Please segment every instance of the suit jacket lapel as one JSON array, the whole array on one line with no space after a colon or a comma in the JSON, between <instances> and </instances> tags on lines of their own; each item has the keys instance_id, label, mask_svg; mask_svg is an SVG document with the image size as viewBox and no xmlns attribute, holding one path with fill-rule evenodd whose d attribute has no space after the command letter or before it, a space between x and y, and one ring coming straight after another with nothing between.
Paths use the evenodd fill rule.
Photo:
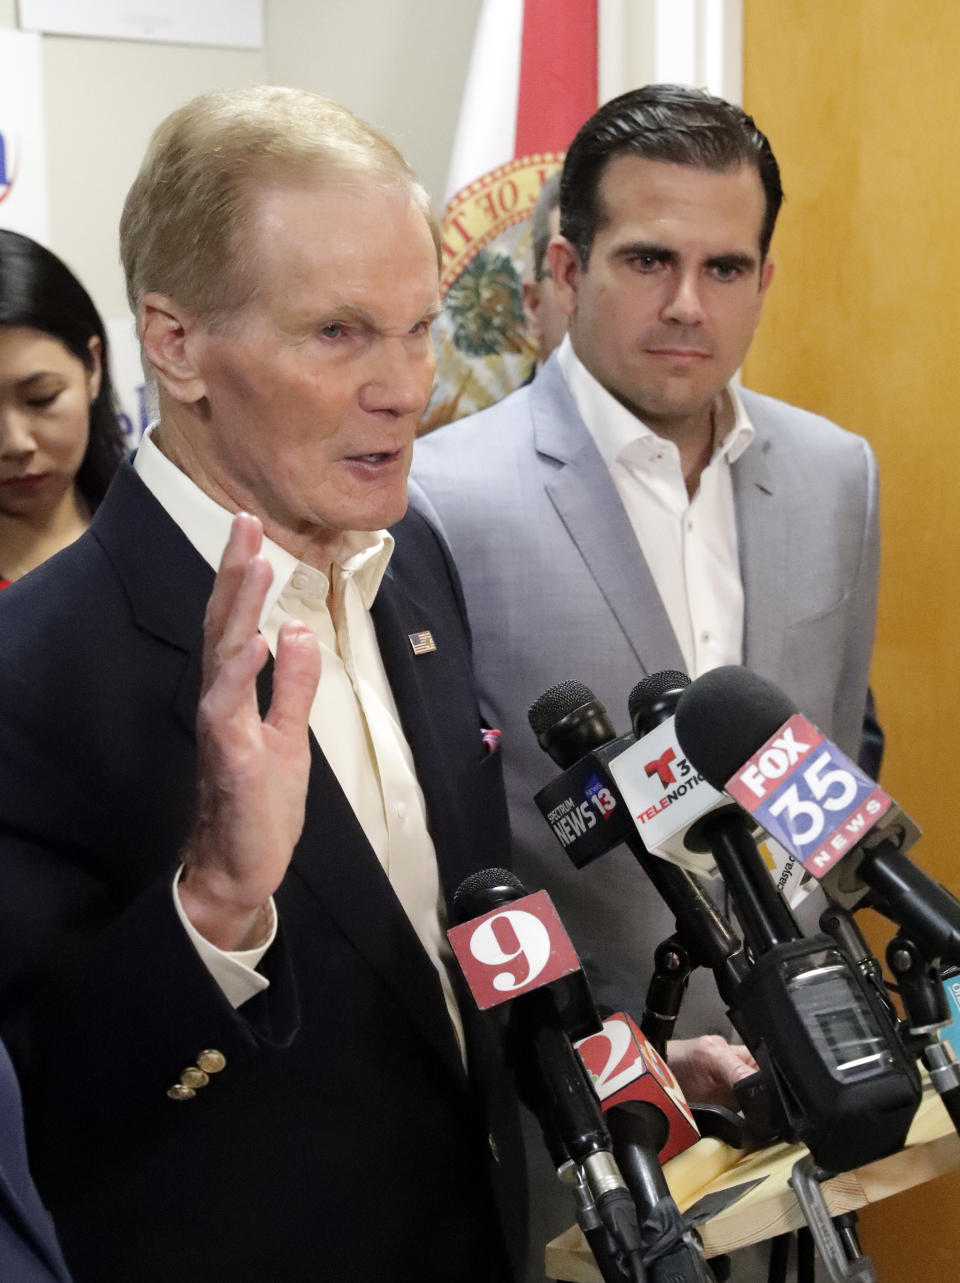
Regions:
<instances>
[{"instance_id":1,"label":"suit jacket lapel","mask_svg":"<svg viewBox=\"0 0 960 1283\"><path fill-rule=\"evenodd\" d=\"M388 570L372 609L382 656L406 736L417 765L417 774L426 802L433 840L438 852L442 889L448 902L463 879L477 869L461 828L463 800L457 796L450 764L452 725L462 710L451 706L453 692L445 686L440 666L430 663L434 656L415 656L408 636L434 624L435 609L409 580L401 581ZM470 721L465 733L471 738L465 750L481 756L479 719ZM510 853L490 852L489 864L505 863Z\"/></svg>"},{"instance_id":2,"label":"suit jacket lapel","mask_svg":"<svg viewBox=\"0 0 960 1283\"><path fill-rule=\"evenodd\" d=\"M183 651L186 657L183 679L172 700L175 714L193 737L202 675L202 619L214 580L214 571L188 541L149 490L144 486L128 461L123 463L93 522L92 531L102 545L123 584L129 600L134 621L141 630Z\"/></svg>"},{"instance_id":3,"label":"suit jacket lapel","mask_svg":"<svg viewBox=\"0 0 960 1283\"><path fill-rule=\"evenodd\" d=\"M339 784L316 742L312 740L313 760L308 791L305 826L291 866L357 950L377 972L398 1003L408 1011L426 1039L456 1075L463 1077L463 1070L452 1029L440 1016L445 1006L437 973L418 939Z\"/></svg>"},{"instance_id":4,"label":"suit jacket lapel","mask_svg":"<svg viewBox=\"0 0 960 1283\"><path fill-rule=\"evenodd\" d=\"M444 1000L437 972L418 938L339 783L315 739L311 736L312 761L303 833L295 852L292 866L360 954L364 956L454 1074L463 1079L463 1066L451 1025L443 1018ZM372 611L384 662L432 816L446 813L446 806L432 807L427 764L435 766L444 759L434 741L418 686L412 689L409 672L413 651L392 606L391 580L385 577ZM265 670L258 689L262 713L269 707L270 677ZM421 613L408 631L418 631L429 618ZM442 833L433 832L438 851L443 846ZM338 834L336 845L331 844L331 833Z\"/></svg>"},{"instance_id":5,"label":"suit jacket lapel","mask_svg":"<svg viewBox=\"0 0 960 1283\"><path fill-rule=\"evenodd\" d=\"M439 980L339 784L315 740L311 737L312 765L303 832L291 866L422 1029L425 1037L461 1077L463 1072L453 1033L436 1016L443 1003ZM172 693L172 710L193 736L202 674L202 616L213 582L213 572L126 463L97 515L96 532L125 586L138 627L185 652L185 666L178 690ZM262 715L270 705L273 666L270 660L258 679L258 699ZM410 739L419 765L419 744ZM340 835L332 845L331 832Z\"/></svg>"},{"instance_id":6,"label":"suit jacket lapel","mask_svg":"<svg viewBox=\"0 0 960 1283\"><path fill-rule=\"evenodd\" d=\"M537 376L530 399L537 453L564 465L545 482L545 490L624 633L644 673L670 668L686 670L680 649L632 527L601 456L578 413L558 366L554 359Z\"/></svg>"},{"instance_id":7,"label":"suit jacket lapel","mask_svg":"<svg viewBox=\"0 0 960 1283\"><path fill-rule=\"evenodd\" d=\"M784 574L789 563L788 534L778 516L774 477L770 459L772 443L762 430L762 425L753 420L757 433L756 439L733 466L732 471L738 535L739 555L744 591L744 663L746 667L773 680L777 678L784 634L783 621Z\"/></svg>"}]
</instances>

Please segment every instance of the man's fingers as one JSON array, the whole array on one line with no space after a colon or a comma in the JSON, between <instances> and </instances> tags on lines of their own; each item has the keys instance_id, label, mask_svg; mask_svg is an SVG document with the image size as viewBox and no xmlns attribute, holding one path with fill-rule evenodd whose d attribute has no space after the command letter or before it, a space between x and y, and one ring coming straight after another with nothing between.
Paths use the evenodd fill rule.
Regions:
<instances>
[{"instance_id":1,"label":"man's fingers","mask_svg":"<svg viewBox=\"0 0 960 1283\"><path fill-rule=\"evenodd\" d=\"M302 622L295 620L285 622L279 632L276 658L273 676L273 693L270 708L264 722L281 732L305 733L308 725L310 709L316 692L321 666L320 648L314 633Z\"/></svg>"},{"instance_id":2,"label":"man's fingers","mask_svg":"<svg viewBox=\"0 0 960 1283\"><path fill-rule=\"evenodd\" d=\"M252 706L256 709L256 678L269 657L269 648L265 639L259 634L254 634L243 646L218 666L215 680L202 695L198 711L199 719L212 729L214 724Z\"/></svg>"},{"instance_id":3,"label":"man's fingers","mask_svg":"<svg viewBox=\"0 0 960 1283\"><path fill-rule=\"evenodd\" d=\"M758 1067L756 1063L748 1064L742 1061L738 1061L734 1063L730 1077L731 1084L753 1075L758 1071Z\"/></svg>"},{"instance_id":4,"label":"man's fingers","mask_svg":"<svg viewBox=\"0 0 960 1283\"><path fill-rule=\"evenodd\" d=\"M667 1059L688 1099L700 1102L733 1105L732 1084L757 1070L757 1065L748 1049L743 1046L729 1043L720 1035L703 1035L692 1039L678 1040L668 1042Z\"/></svg>"},{"instance_id":5,"label":"man's fingers","mask_svg":"<svg viewBox=\"0 0 960 1283\"><path fill-rule=\"evenodd\" d=\"M730 1049L736 1060L740 1062L740 1067L747 1073L755 1072L759 1067L754 1057L747 1047L739 1044L730 1044ZM737 1078L744 1076L743 1072L739 1072L734 1076Z\"/></svg>"},{"instance_id":6,"label":"man's fingers","mask_svg":"<svg viewBox=\"0 0 960 1283\"><path fill-rule=\"evenodd\" d=\"M213 624L205 623L204 661L205 686L209 687L217 676L221 667L244 648L252 637L258 634L261 612L272 578L272 569L266 558L256 555L247 560L238 586L232 600L229 612L218 629Z\"/></svg>"},{"instance_id":7,"label":"man's fingers","mask_svg":"<svg viewBox=\"0 0 960 1283\"><path fill-rule=\"evenodd\" d=\"M244 647L249 638L259 632L260 616L266 595L274 576L269 561L261 555L255 555L248 560L219 639L215 644L217 654L225 658Z\"/></svg>"},{"instance_id":8,"label":"man's fingers","mask_svg":"<svg viewBox=\"0 0 960 1283\"><path fill-rule=\"evenodd\" d=\"M234 517L206 611L204 624L207 637L215 644L221 636L236 597L243 581L247 564L251 558L259 553L262 541L262 527L259 519L248 513L239 513Z\"/></svg>"}]
</instances>

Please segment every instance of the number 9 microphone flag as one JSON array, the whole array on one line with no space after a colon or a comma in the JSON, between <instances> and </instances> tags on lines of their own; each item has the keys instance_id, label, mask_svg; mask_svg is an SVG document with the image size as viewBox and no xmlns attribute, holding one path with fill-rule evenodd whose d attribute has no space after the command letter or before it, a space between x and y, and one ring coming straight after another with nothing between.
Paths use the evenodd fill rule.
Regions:
<instances>
[{"instance_id":1,"label":"number 9 microphone flag","mask_svg":"<svg viewBox=\"0 0 960 1283\"><path fill-rule=\"evenodd\" d=\"M561 166L566 149L580 126L598 107L597 0L484 0L469 68L447 184L447 198L442 220L441 294L444 308L434 327L438 376L422 426L425 431L491 405L524 382L533 367L536 351L526 337L522 308L521 278L532 271L530 216L543 183Z\"/></svg>"}]
</instances>

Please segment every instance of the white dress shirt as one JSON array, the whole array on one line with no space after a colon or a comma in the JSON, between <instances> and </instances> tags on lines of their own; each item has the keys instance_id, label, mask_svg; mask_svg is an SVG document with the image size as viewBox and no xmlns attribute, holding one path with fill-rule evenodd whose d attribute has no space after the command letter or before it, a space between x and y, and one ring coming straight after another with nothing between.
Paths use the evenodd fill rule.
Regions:
<instances>
[{"instance_id":1,"label":"white dress shirt","mask_svg":"<svg viewBox=\"0 0 960 1283\"><path fill-rule=\"evenodd\" d=\"M438 974L462 1055L465 1047L461 1020L449 973L453 958L445 933L445 916L434 847L428 830L425 803L380 654L370 610L393 551L393 539L386 531L346 533L332 565L332 584L325 573L303 563L264 536L262 550L274 573L261 614L260 630L275 657L279 629L286 619L300 619L317 635L322 655L321 677L309 717L310 728L329 763ZM210 498L161 453L147 429L133 462L137 473L199 553L216 570L228 539L233 515ZM274 937L275 913L270 936L260 948L236 954L219 951L190 924L175 893L178 913L210 971L235 1007L269 983L255 968ZM329 859L340 858L336 850L329 851Z\"/></svg>"},{"instance_id":2,"label":"white dress shirt","mask_svg":"<svg viewBox=\"0 0 960 1283\"><path fill-rule=\"evenodd\" d=\"M718 423L733 420L700 476L698 490L689 498L676 444L656 434L606 390L580 362L567 335L557 352L561 371L580 414L607 465L665 609L691 678L720 665L742 663L744 599L740 566L731 467L753 440L755 431L733 386L721 392L713 419Z\"/></svg>"}]
</instances>

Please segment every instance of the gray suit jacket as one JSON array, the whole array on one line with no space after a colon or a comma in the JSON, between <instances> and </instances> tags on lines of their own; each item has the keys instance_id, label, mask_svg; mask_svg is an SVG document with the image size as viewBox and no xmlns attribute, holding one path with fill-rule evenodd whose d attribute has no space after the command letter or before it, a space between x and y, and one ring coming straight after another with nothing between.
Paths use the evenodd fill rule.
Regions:
<instances>
[{"instance_id":1,"label":"gray suit jacket","mask_svg":"<svg viewBox=\"0 0 960 1283\"><path fill-rule=\"evenodd\" d=\"M631 688L644 674L685 667L678 644L607 468L580 418L554 357L532 382L493 408L433 433L416 444L411 499L444 531L461 574L472 628L481 706L489 724L503 729L503 757L516 844L516 869L531 889L547 886L603 1001L641 1013L656 943L673 932L673 920L630 855L621 848L579 871L572 867L531 799L558 772L530 732L525 710L545 689L567 678L581 679L603 701L620 733L630 728L625 705ZM745 599L745 665L778 684L827 736L855 757L861 733L874 626L878 562L876 462L867 443L824 419L746 390L742 398L758 435L732 469ZM725 1030L711 976L694 983L679 1027L687 1033Z\"/></svg>"}]
</instances>

